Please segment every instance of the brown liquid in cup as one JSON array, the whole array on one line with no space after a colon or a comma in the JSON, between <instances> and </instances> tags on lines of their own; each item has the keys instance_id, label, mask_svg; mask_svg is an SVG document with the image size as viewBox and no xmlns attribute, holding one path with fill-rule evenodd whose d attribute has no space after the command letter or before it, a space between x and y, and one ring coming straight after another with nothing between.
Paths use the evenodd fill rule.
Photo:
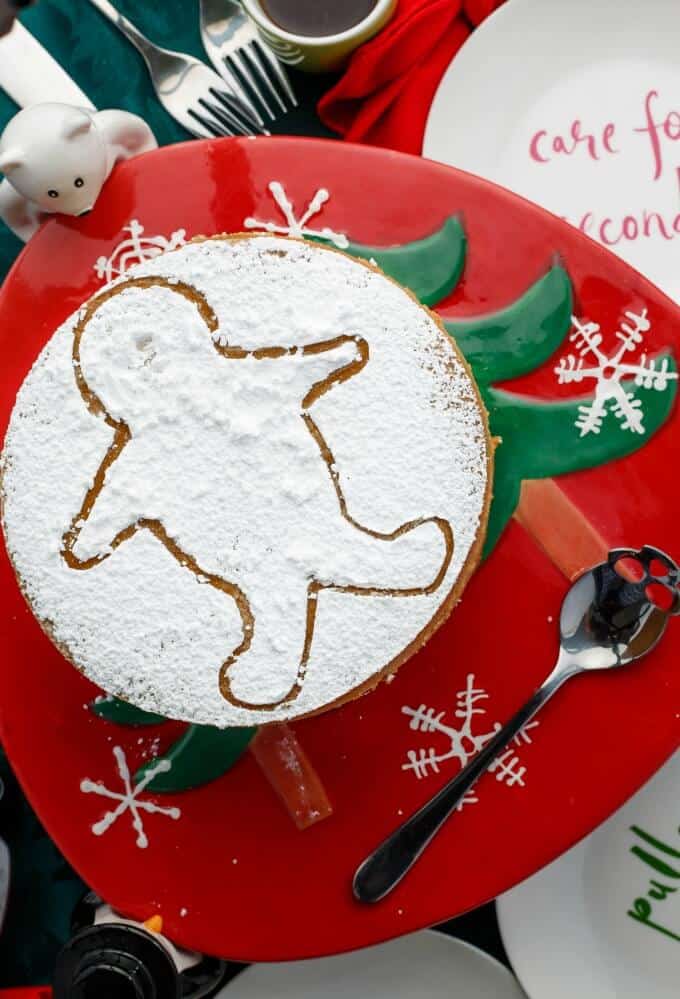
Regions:
<instances>
[{"instance_id":1,"label":"brown liquid in cup","mask_svg":"<svg viewBox=\"0 0 680 999\"><path fill-rule=\"evenodd\" d=\"M378 0L260 0L264 13L281 29L294 34L312 37L321 37L336 34L348 30L365 18L377 5Z\"/></svg>"}]
</instances>

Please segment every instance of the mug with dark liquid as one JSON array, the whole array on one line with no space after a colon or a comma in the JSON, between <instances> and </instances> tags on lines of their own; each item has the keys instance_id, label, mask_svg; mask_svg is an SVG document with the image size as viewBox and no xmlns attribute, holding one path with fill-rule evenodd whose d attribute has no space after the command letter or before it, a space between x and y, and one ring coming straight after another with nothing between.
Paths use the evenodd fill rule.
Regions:
<instances>
[{"instance_id":1,"label":"mug with dark liquid","mask_svg":"<svg viewBox=\"0 0 680 999\"><path fill-rule=\"evenodd\" d=\"M351 52L378 32L392 16L397 0L242 0L243 7L258 29L264 40L282 62L310 72L320 72L338 70Z\"/></svg>"},{"instance_id":2,"label":"mug with dark liquid","mask_svg":"<svg viewBox=\"0 0 680 999\"><path fill-rule=\"evenodd\" d=\"M261 0L261 5L264 12L277 26L287 32L298 35L320 38L341 33L353 28L367 17L376 6L378 0L300 0Z\"/></svg>"}]
</instances>

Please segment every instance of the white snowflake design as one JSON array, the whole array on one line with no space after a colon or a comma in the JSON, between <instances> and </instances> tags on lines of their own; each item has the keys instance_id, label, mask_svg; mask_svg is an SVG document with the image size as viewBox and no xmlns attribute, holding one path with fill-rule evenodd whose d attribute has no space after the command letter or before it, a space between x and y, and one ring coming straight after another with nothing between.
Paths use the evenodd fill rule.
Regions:
<instances>
[{"instance_id":1,"label":"white snowflake design","mask_svg":"<svg viewBox=\"0 0 680 999\"><path fill-rule=\"evenodd\" d=\"M424 733L437 733L448 740L448 745L439 753L433 747L412 749L407 752L407 761L402 764L402 770L411 771L419 780L440 772L441 764L453 760L457 761L461 769L489 742L501 727L501 723L495 722L490 730L477 734L473 733L475 717L486 715L486 708L479 703L490 697L484 689L475 687L475 675L471 673L467 675L465 688L456 693L456 704L451 722L445 721L446 712L421 705L417 708L402 706L402 713L410 718L409 728L413 731ZM539 721L529 721L514 738L513 743L496 758L489 769L499 781L509 787L525 787L526 767L522 765L516 750L520 745L532 743L531 731L538 726ZM477 791L473 789L466 794L457 807L460 811L465 805L478 802Z\"/></svg>"},{"instance_id":2,"label":"white snowflake design","mask_svg":"<svg viewBox=\"0 0 680 999\"><path fill-rule=\"evenodd\" d=\"M101 836L123 815L129 810L133 828L137 834L136 845L144 850L149 844L140 812L155 813L161 814L176 820L180 818L181 810L176 807L162 807L149 800L140 800L139 795L158 774L168 772L171 768L170 760L162 760L148 769L139 783L133 789L129 767L124 750L116 745L113 750L119 776L123 785L123 793L110 790L101 782L95 782L86 777L80 784L80 789L84 794L93 793L105 798L118 802L114 810L106 812L104 816L91 827L94 835Z\"/></svg>"},{"instance_id":3,"label":"white snowflake design","mask_svg":"<svg viewBox=\"0 0 680 999\"><path fill-rule=\"evenodd\" d=\"M148 236L144 234L144 226L136 219L132 219L128 225L123 227L123 231L130 235L118 243L109 257L100 256L94 265L98 277L108 283L115 277L123 274L132 266L154 258L163 252L178 248L186 243L186 230L180 228L172 233L169 238L162 235Z\"/></svg>"},{"instance_id":4,"label":"white snowflake design","mask_svg":"<svg viewBox=\"0 0 680 999\"><path fill-rule=\"evenodd\" d=\"M311 236L330 241L338 248L345 249L350 245L346 235L334 231L328 227L320 229L310 228L307 223L315 216L319 214L330 197L329 191L325 188L319 188L308 205L304 213L298 218L282 184L278 181L271 181L268 187L285 220L285 225L270 221L264 221L251 217L245 218L243 224L245 229L258 230L300 238Z\"/></svg>"},{"instance_id":5,"label":"white snowflake design","mask_svg":"<svg viewBox=\"0 0 680 999\"><path fill-rule=\"evenodd\" d=\"M561 359L559 364L554 370L560 384L578 383L587 378L596 382L594 401L579 406L579 414L575 424L582 437L592 433L599 434L608 411L619 420L622 429L639 434L645 433L643 403L621 382L625 378L633 378L636 386L663 392L673 380L677 380L677 372L670 371L667 357L658 361L643 354L634 362L624 360L627 354L636 351L644 341L644 335L652 328L645 308L640 314L630 311L625 312L625 319L615 334L621 345L610 357L601 349L603 339L599 324L592 322L583 322L572 316L573 331L569 338L578 352Z\"/></svg>"}]
</instances>

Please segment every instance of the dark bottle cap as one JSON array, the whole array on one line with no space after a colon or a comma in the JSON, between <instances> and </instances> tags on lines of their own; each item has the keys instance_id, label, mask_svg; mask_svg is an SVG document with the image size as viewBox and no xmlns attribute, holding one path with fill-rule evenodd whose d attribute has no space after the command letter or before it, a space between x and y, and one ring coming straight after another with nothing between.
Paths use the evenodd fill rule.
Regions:
<instances>
[{"instance_id":1,"label":"dark bottle cap","mask_svg":"<svg viewBox=\"0 0 680 999\"><path fill-rule=\"evenodd\" d=\"M160 942L143 929L125 924L102 924L87 927L79 931L60 953L55 970L54 987L54 999L180 999L181 993L180 981L173 960Z\"/></svg>"}]
</instances>

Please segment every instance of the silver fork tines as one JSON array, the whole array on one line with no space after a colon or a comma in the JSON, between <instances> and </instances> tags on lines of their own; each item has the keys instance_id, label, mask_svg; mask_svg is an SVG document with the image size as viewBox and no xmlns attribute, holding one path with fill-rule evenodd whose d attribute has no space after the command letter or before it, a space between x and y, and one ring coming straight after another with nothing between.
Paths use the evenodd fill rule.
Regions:
<instances>
[{"instance_id":1,"label":"silver fork tines","mask_svg":"<svg viewBox=\"0 0 680 999\"><path fill-rule=\"evenodd\" d=\"M241 87L232 85L199 60L185 54L161 48L150 41L129 21L120 14L108 0L90 0L128 39L138 50L146 62L157 97L169 114L190 132L199 137L268 134L262 126L262 118L255 113L250 101L245 100Z\"/></svg>"},{"instance_id":2,"label":"silver fork tines","mask_svg":"<svg viewBox=\"0 0 680 999\"><path fill-rule=\"evenodd\" d=\"M250 110L262 124L261 109L272 120L293 107L298 103L285 71L276 56L260 38L256 29L239 4L232 0L200 0L201 33L205 49L211 60L222 76L248 105Z\"/></svg>"},{"instance_id":3,"label":"silver fork tines","mask_svg":"<svg viewBox=\"0 0 680 999\"><path fill-rule=\"evenodd\" d=\"M188 113L198 124L208 129L214 135L227 134L252 134L253 123L251 118L246 118L238 104L225 92L210 88L209 93L213 100L202 97L198 99L199 109L189 109ZM262 130L258 126L258 131Z\"/></svg>"}]
</instances>

